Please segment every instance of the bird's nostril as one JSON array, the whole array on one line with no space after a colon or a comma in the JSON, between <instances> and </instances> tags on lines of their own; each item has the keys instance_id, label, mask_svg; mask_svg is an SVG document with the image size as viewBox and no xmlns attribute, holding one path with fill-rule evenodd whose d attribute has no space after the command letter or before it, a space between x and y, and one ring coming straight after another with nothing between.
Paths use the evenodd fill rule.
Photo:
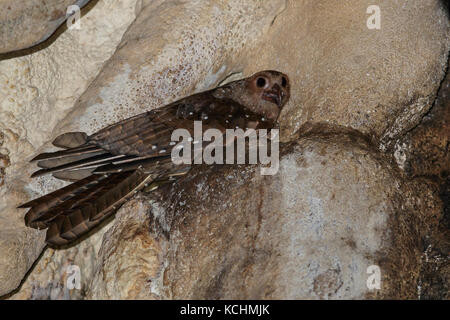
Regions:
<instances>
[{"instance_id":1,"label":"bird's nostril","mask_svg":"<svg viewBox=\"0 0 450 320\"><path fill-rule=\"evenodd\" d=\"M272 88L273 91L281 91L281 90L280 86L276 83Z\"/></svg>"}]
</instances>

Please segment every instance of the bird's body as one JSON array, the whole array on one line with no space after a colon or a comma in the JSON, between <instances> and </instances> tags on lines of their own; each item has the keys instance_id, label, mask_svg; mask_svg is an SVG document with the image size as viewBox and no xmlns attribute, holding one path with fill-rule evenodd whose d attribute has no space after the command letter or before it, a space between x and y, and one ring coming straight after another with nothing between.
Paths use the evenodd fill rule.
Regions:
<instances>
[{"instance_id":1,"label":"bird's body","mask_svg":"<svg viewBox=\"0 0 450 320\"><path fill-rule=\"evenodd\" d=\"M289 82L287 76L276 71L262 71L248 78L236 81L215 89L190 96L165 106L138 115L111 125L89 136L80 132L65 133L56 138L53 144L65 150L48 153L42 153L33 159L42 169L34 173L32 177L50 173L57 178L74 182L67 186L21 206L30 208L25 217L26 225L35 228L48 228L46 241L53 245L61 245L71 242L100 223L137 192L154 181L164 180L182 175L188 172L190 164L175 164L171 159L171 152L175 142L170 140L174 129L186 129L193 135L194 121L202 121L202 125L205 129L212 128L218 129L223 133L228 129L240 128L269 129L274 126L281 110L289 98Z\"/></svg>"}]
</instances>

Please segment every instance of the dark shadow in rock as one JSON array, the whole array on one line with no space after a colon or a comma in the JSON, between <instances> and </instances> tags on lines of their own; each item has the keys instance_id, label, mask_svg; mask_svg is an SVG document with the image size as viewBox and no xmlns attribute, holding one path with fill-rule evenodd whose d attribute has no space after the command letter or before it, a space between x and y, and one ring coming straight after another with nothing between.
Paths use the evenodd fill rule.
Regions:
<instances>
[{"instance_id":1,"label":"dark shadow in rock","mask_svg":"<svg viewBox=\"0 0 450 320\"><path fill-rule=\"evenodd\" d=\"M421 288L419 294L420 299L449 299L450 286L450 180L450 78L448 64L446 74L442 81L435 101L432 107L423 118L420 124L397 141L398 155L404 159L404 169L406 174L413 179L425 178L435 185L442 203L442 213L438 221L438 228L429 238L424 249L422 270L419 284Z\"/></svg>"}]
</instances>

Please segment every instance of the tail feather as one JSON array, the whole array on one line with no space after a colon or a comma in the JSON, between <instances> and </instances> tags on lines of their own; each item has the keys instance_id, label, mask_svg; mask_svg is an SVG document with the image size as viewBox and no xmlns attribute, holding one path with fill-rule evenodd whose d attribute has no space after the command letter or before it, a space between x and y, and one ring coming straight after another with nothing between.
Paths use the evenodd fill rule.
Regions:
<instances>
[{"instance_id":1,"label":"tail feather","mask_svg":"<svg viewBox=\"0 0 450 320\"><path fill-rule=\"evenodd\" d=\"M33 220L33 224L42 224L47 225L62 212L69 211L85 202L90 200L104 188L108 181L105 176L96 177L98 182L95 184L86 185L77 189L77 192L73 192L70 197L66 197L66 199L57 203L53 206L48 208L47 210L43 211L36 215Z\"/></svg>"},{"instance_id":2,"label":"tail feather","mask_svg":"<svg viewBox=\"0 0 450 320\"><path fill-rule=\"evenodd\" d=\"M35 222L42 214L86 189L91 187L96 184L99 183L100 179L105 178L104 176L96 175L91 176L76 182L72 184L36 199L26 203L20 206L19 208L31 208L25 216L25 224L30 227L41 229L46 227L46 223Z\"/></svg>"},{"instance_id":3,"label":"tail feather","mask_svg":"<svg viewBox=\"0 0 450 320\"><path fill-rule=\"evenodd\" d=\"M35 200L29 202L21 206L32 208L27 212L25 220L28 226L35 228L48 228L46 242L55 245L62 245L67 243L87 232L96 226L136 193L152 181L153 176L145 173L140 170L136 170L106 175L93 175Z\"/></svg>"},{"instance_id":4,"label":"tail feather","mask_svg":"<svg viewBox=\"0 0 450 320\"><path fill-rule=\"evenodd\" d=\"M97 151L99 152L80 154L82 155L70 155L66 157L52 158L41 160L36 163L38 167L46 169L64 165L72 162L79 161L85 159L105 153L104 151Z\"/></svg>"},{"instance_id":5,"label":"tail feather","mask_svg":"<svg viewBox=\"0 0 450 320\"><path fill-rule=\"evenodd\" d=\"M31 162L48 159L61 158L69 156L74 156L101 151L105 151L103 149L99 147L94 145L87 144L82 146L70 149L57 151L56 152L42 153L37 156L31 160Z\"/></svg>"},{"instance_id":6,"label":"tail feather","mask_svg":"<svg viewBox=\"0 0 450 320\"><path fill-rule=\"evenodd\" d=\"M83 186L87 185L92 182L96 182L96 176L94 175L81 180L67 186L45 195L37 199L30 201L19 206L18 208L27 208L34 207L41 204L46 204L50 206L50 202L68 195L72 192L78 189Z\"/></svg>"},{"instance_id":7,"label":"tail feather","mask_svg":"<svg viewBox=\"0 0 450 320\"><path fill-rule=\"evenodd\" d=\"M73 170L81 168L94 168L100 165L110 163L112 160L125 157L124 155L112 155L108 153L100 153L84 159L72 161L66 163L61 165L43 169L37 171L32 174L31 177L35 177L44 175L49 173L62 171L69 170Z\"/></svg>"},{"instance_id":8,"label":"tail feather","mask_svg":"<svg viewBox=\"0 0 450 320\"><path fill-rule=\"evenodd\" d=\"M90 145L83 145L83 146L75 148L49 153L42 154L32 160L39 160L38 164L42 169L35 171L30 177L36 177L52 173L56 177L60 177L64 180L74 181L88 176L89 172L96 173L115 173L125 171L135 170L141 167L146 166L157 165L162 157L168 157L168 155L159 156L153 155L140 156L130 155L114 155L98 147ZM83 170L79 175L75 172Z\"/></svg>"},{"instance_id":9,"label":"tail feather","mask_svg":"<svg viewBox=\"0 0 450 320\"><path fill-rule=\"evenodd\" d=\"M88 195L85 199L76 202L75 206L71 204L67 205L72 209L65 211L54 211L54 217L50 222L46 240L49 244L60 245L65 244L79 237L93 228L113 213L120 206L146 185L152 181L152 176L146 174L139 170L114 174L109 176L105 185Z\"/></svg>"},{"instance_id":10,"label":"tail feather","mask_svg":"<svg viewBox=\"0 0 450 320\"><path fill-rule=\"evenodd\" d=\"M55 139L54 145L65 149L54 152L42 153L33 159L41 169L33 173L32 177L50 173L55 177L73 182L71 184L20 206L20 208L30 208L25 216L25 224L30 227L40 229L47 228L47 243L55 245L64 245L86 233L99 224L136 193L145 187L155 179L185 174L189 168L185 166L176 166L171 160L170 155L152 154L139 155L125 154L113 154L97 145L95 139L79 132L73 132L62 135ZM136 142L139 146L145 141L133 132L136 128L128 130L117 127L122 137L126 137L126 143ZM109 143L128 148L125 143L113 135L109 135ZM148 136L155 137L158 133L153 132L154 128L148 128ZM99 134L108 135L108 132ZM141 126L146 127L145 122Z\"/></svg>"},{"instance_id":11,"label":"tail feather","mask_svg":"<svg viewBox=\"0 0 450 320\"><path fill-rule=\"evenodd\" d=\"M169 156L164 156L162 157L144 157L133 159L130 161L125 160L123 161L119 161L111 163L101 166L97 167L93 172L97 174L103 174L108 173L128 171L132 171L140 168L159 167L157 166L163 162L171 161Z\"/></svg>"}]
</instances>

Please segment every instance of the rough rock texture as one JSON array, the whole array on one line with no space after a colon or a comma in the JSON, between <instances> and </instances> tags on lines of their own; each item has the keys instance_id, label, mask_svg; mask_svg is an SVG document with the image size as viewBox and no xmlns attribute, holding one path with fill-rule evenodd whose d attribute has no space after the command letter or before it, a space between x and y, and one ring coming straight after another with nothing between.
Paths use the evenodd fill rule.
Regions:
<instances>
[{"instance_id":1,"label":"rough rock texture","mask_svg":"<svg viewBox=\"0 0 450 320\"><path fill-rule=\"evenodd\" d=\"M17 288L21 282L24 276L39 256L44 246L45 234L39 233L37 230L31 231L26 228L17 224L13 228L0 221L2 224L2 229L0 239L0 294L4 295Z\"/></svg>"},{"instance_id":2,"label":"rough rock texture","mask_svg":"<svg viewBox=\"0 0 450 320\"><path fill-rule=\"evenodd\" d=\"M90 0L67 0L49 1L41 0L37 1L17 0L2 0L0 3L0 53L5 53L30 47L45 40L66 20L67 8L71 5L77 5L81 8Z\"/></svg>"},{"instance_id":3,"label":"rough rock texture","mask_svg":"<svg viewBox=\"0 0 450 320\"><path fill-rule=\"evenodd\" d=\"M160 0L139 2L140 14L124 35L117 51L73 107L69 102L66 109L51 103L49 108L21 114L27 124L27 130L14 130L16 139L26 136L25 141L15 142L5 133L9 166L6 170L7 199L16 203L18 196L12 193L8 177L25 179L32 167L23 170L23 157L65 130L84 130L89 133L109 123L262 69L277 69L290 75L293 86L292 99L281 116L282 140L298 142L298 146L284 155L282 169L268 184L275 188L285 185L291 193L284 198L269 197L270 191L250 168L221 168L220 173L237 177L218 185L219 173L208 170L208 175L194 175L192 179L205 179L204 188L215 187L222 195L211 193L211 197L240 198L234 182L251 182L267 193L257 197L251 192L240 209L223 216L201 211L199 200L193 197L182 200L181 187L174 187L162 196L181 200L171 208L161 209L165 203L153 203L151 211L164 222L163 212L168 212L169 222L158 227L154 219L145 220L143 213L147 204L136 202L121 209L118 219L103 240L98 261L84 264L84 252L78 248L73 259L86 265L83 274L92 275L92 285L85 285L82 293L71 293L71 297L119 298L231 297L234 284L236 297L298 297L321 298L362 297L417 297L423 235L435 228L428 218L438 216L439 197L433 186L419 180L408 183L382 155L359 138L347 145L334 138L333 147L327 150L327 138L319 137L307 140L311 149L306 160L321 159L319 163L304 168L294 160L301 157L302 140L297 140L305 131L305 123L325 122L352 127L369 136L382 150L391 151L398 138L417 125L432 104L445 70L450 40L449 21L441 1L378 1L381 11L381 30L369 30L366 26L368 1L243 1L234 0L209 2ZM367 263L379 264L383 275L383 289L376 293L366 292ZM118 282L103 282L102 277L113 280L115 271L130 268L121 252L126 252L136 264L135 282L124 273ZM47 180L27 185L31 195L55 187ZM288 178L304 170L308 174L301 189L295 188ZM229 217L248 224L247 229L233 225L242 239L233 240L233 231L221 223L238 223ZM69 74L48 64L39 69L50 73L50 78ZM50 130L41 127L44 110L64 110L50 114ZM257 270L266 270L280 281L257 279L265 274ZM64 264L66 252L58 251L54 260ZM181 222L175 213L185 210L186 226ZM29 278L38 279L43 270L36 268ZM14 190L23 198L22 184L18 184ZM286 283L287 274L296 274L297 278ZM238 259L241 252L247 252L247 261ZM268 220L259 223L255 211ZM297 289L290 283L305 280ZM29 292L22 297L44 297ZM357 213L364 212L366 220L359 220ZM208 250L198 251L201 243L208 246ZM346 245L343 239L349 235L354 237ZM295 267L311 261L307 269ZM146 226L159 232L144 233ZM314 184L313 174L323 178ZM332 193L340 197L338 203L331 198ZM64 297L64 292L58 288L56 296ZM234 248L226 245L228 241L236 241ZM144 263L137 258L147 252ZM320 174L335 167L328 176ZM44 91L39 97L53 97ZM122 244L121 237L132 237ZM186 195L195 192L186 187ZM315 244L306 249L305 242ZM259 202L266 205L258 211ZM90 45L99 44L92 38ZM355 136L344 132L337 135ZM87 86L81 85L80 94Z\"/></svg>"},{"instance_id":4,"label":"rough rock texture","mask_svg":"<svg viewBox=\"0 0 450 320\"><path fill-rule=\"evenodd\" d=\"M423 118L419 126L410 131L396 142L394 155L398 164L410 177L427 176L445 180L448 176L450 172L450 154L449 150L450 138L450 75L448 70L446 76L443 80L437 97L433 107Z\"/></svg>"},{"instance_id":5,"label":"rough rock texture","mask_svg":"<svg viewBox=\"0 0 450 320\"><path fill-rule=\"evenodd\" d=\"M381 11L381 30L367 29L366 21L370 15L365 13L367 8L373 1L311 1L287 1L286 9L276 19L260 46L264 50L253 50L244 72L257 70L268 65L289 73L294 87L299 88L292 96L290 107L285 109L281 124L286 138L307 121L323 121L351 127L378 138L384 144L414 126L430 107L444 73L449 44L449 23L441 1L376 1Z\"/></svg>"},{"instance_id":6,"label":"rough rock texture","mask_svg":"<svg viewBox=\"0 0 450 320\"><path fill-rule=\"evenodd\" d=\"M382 156L364 139L353 133L327 132L327 127L319 127L312 130L296 144L283 148L285 154L281 157L280 170L276 176L260 176L259 170L230 167L196 169L186 180L161 193L157 206L161 224L170 238L164 277L164 292L170 298L186 298L259 299L263 298L288 299L308 298L317 299L362 298L366 297L389 298L416 298L421 254L421 240L433 227L433 218L441 208L430 201L432 194L425 184L421 186L406 183L387 159ZM377 265L381 268L382 282L381 290L372 292L367 289L367 267Z\"/></svg>"},{"instance_id":7,"label":"rough rock texture","mask_svg":"<svg viewBox=\"0 0 450 320\"><path fill-rule=\"evenodd\" d=\"M38 148L52 139L54 128L73 107L74 103L97 74L105 61L111 56L127 27L134 19L136 1L100 1L81 19L81 29L68 30L44 50L25 56L0 61L0 223L1 227L0 240L0 296L16 288L31 265L40 254L44 244L45 233L25 227L23 221L24 210L16 210L17 205L33 196L44 193L62 184L47 179L39 179L27 188L32 190L27 194L24 189L25 181L29 183L29 175L32 169L28 162L36 153Z\"/></svg>"},{"instance_id":8,"label":"rough rock texture","mask_svg":"<svg viewBox=\"0 0 450 320\"><path fill-rule=\"evenodd\" d=\"M89 285L92 278L98 251L101 243L105 228L77 245L66 249L60 249L56 250L51 248L46 249L31 272L21 286L19 291L9 298L15 300L34 299L50 299L54 300L67 299L83 299L85 296L85 288ZM69 277L74 273L70 268L72 266L84 266L80 270L81 290L68 288Z\"/></svg>"},{"instance_id":9,"label":"rough rock texture","mask_svg":"<svg viewBox=\"0 0 450 320\"><path fill-rule=\"evenodd\" d=\"M420 124L396 142L394 155L400 167L404 169L407 175L411 178L425 177L436 185L443 203L443 212L439 222L439 230L428 239L423 257L423 268L420 283L421 288L420 297L424 299L449 299L450 289L450 162L450 75L447 70L447 75L443 81L437 98L433 107L425 116Z\"/></svg>"},{"instance_id":10,"label":"rough rock texture","mask_svg":"<svg viewBox=\"0 0 450 320\"><path fill-rule=\"evenodd\" d=\"M155 233L150 234L150 203L144 196L134 199L125 205L116 216L116 221L104 236L101 248L96 259L95 272L87 289L86 298L91 299L157 299L162 298L157 286L164 263L165 241Z\"/></svg>"}]
</instances>

